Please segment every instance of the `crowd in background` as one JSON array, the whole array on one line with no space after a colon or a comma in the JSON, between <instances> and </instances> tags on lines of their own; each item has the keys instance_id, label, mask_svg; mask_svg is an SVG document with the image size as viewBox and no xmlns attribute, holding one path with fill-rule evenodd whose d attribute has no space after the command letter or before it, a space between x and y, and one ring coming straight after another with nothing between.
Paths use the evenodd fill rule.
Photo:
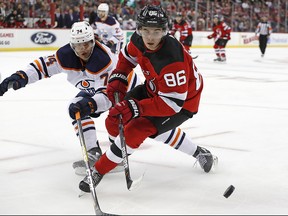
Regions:
<instances>
[{"instance_id":1,"label":"crowd in background","mask_svg":"<svg viewBox=\"0 0 288 216\"><path fill-rule=\"evenodd\" d=\"M98 1L92 0L83 0L84 19L89 20L90 24L96 15L97 7L100 3L105 2L109 4L110 8L110 14L114 16L119 22L124 30L131 30L136 28L135 23L137 12L141 8L147 4L161 5L167 12L171 20L174 19L177 12L181 12L192 25L193 30L202 31L210 31L212 27L212 19L215 14L222 15L226 23L231 26L233 32L248 32L254 31L262 16L267 16L274 32L288 32L288 0L194 0L184 0L180 1L172 0L112 0L108 1L102 0ZM80 0L54 0L56 7L54 16L55 20L55 24L51 26L51 15L50 10L51 0L0 0L0 28L70 28L73 23L80 20Z\"/></svg>"}]
</instances>

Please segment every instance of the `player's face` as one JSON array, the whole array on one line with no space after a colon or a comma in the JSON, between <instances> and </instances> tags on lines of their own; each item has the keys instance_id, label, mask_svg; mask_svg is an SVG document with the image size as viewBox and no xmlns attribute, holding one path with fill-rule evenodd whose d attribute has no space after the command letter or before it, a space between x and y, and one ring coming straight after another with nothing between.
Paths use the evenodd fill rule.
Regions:
<instances>
[{"instance_id":1,"label":"player's face","mask_svg":"<svg viewBox=\"0 0 288 216\"><path fill-rule=\"evenodd\" d=\"M93 41L89 41L89 42L80 43L74 44L72 44L73 48L76 53L82 60L87 61L90 57L92 52L93 46Z\"/></svg>"},{"instance_id":2,"label":"player's face","mask_svg":"<svg viewBox=\"0 0 288 216\"><path fill-rule=\"evenodd\" d=\"M147 48L151 50L156 50L158 47L160 43L163 36L163 30L162 28L150 27L142 27L140 30L140 32L142 36L144 43Z\"/></svg>"},{"instance_id":3,"label":"player's face","mask_svg":"<svg viewBox=\"0 0 288 216\"><path fill-rule=\"evenodd\" d=\"M106 11L104 11L98 10L97 13L98 17L102 20L100 21L105 21L107 17L108 16Z\"/></svg>"},{"instance_id":4,"label":"player's face","mask_svg":"<svg viewBox=\"0 0 288 216\"><path fill-rule=\"evenodd\" d=\"M180 23L182 19L182 17L180 16L176 16L176 18L175 18L177 23Z\"/></svg>"}]
</instances>

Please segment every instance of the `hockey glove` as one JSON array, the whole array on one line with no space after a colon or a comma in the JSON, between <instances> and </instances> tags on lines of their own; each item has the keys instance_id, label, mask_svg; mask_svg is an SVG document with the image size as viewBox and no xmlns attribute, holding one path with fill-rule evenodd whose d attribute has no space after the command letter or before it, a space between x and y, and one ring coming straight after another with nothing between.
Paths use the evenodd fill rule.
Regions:
<instances>
[{"instance_id":1,"label":"hockey glove","mask_svg":"<svg viewBox=\"0 0 288 216\"><path fill-rule=\"evenodd\" d=\"M80 113L81 118L88 116L93 113L97 110L97 105L93 98L89 97L83 97L81 100L76 103L74 103L70 104L69 109L69 114L72 119L75 119L75 115L77 112L81 112Z\"/></svg>"},{"instance_id":2,"label":"hockey glove","mask_svg":"<svg viewBox=\"0 0 288 216\"><path fill-rule=\"evenodd\" d=\"M192 45L192 41L193 39L192 35L190 35L187 37L181 42L183 45L190 46Z\"/></svg>"},{"instance_id":3,"label":"hockey glove","mask_svg":"<svg viewBox=\"0 0 288 216\"><path fill-rule=\"evenodd\" d=\"M28 77L24 71L17 71L17 72L13 74L5 79L3 81L0 85L0 96L3 96L5 92L7 92L10 85L12 85L13 89L16 90L26 86L26 85L28 82Z\"/></svg>"},{"instance_id":4,"label":"hockey glove","mask_svg":"<svg viewBox=\"0 0 288 216\"><path fill-rule=\"evenodd\" d=\"M119 94L119 101L121 101L123 100L125 96L127 91L128 81L126 75L125 75L121 73L117 73L117 71L114 71L110 77L107 87L107 96L114 106L115 104L115 95L114 97L115 92L118 92Z\"/></svg>"},{"instance_id":5,"label":"hockey glove","mask_svg":"<svg viewBox=\"0 0 288 216\"><path fill-rule=\"evenodd\" d=\"M124 124L125 124L131 120L132 118L136 118L140 116L141 114L140 108L137 101L133 99L128 99L130 100L124 100L118 103L112 108L109 111L109 116L118 118L118 115L122 114L122 119Z\"/></svg>"},{"instance_id":6,"label":"hockey glove","mask_svg":"<svg viewBox=\"0 0 288 216\"><path fill-rule=\"evenodd\" d=\"M214 37L212 35L208 35L207 37L208 39L212 39Z\"/></svg>"}]
</instances>

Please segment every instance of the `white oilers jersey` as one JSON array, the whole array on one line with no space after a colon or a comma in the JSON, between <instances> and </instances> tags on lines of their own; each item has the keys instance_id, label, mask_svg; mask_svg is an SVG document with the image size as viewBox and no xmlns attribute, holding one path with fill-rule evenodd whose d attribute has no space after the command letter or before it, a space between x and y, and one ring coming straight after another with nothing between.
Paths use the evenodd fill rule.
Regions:
<instances>
[{"instance_id":1,"label":"white oilers jersey","mask_svg":"<svg viewBox=\"0 0 288 216\"><path fill-rule=\"evenodd\" d=\"M120 43L124 41L124 37L123 32L118 21L113 17L112 16L108 16L104 23L103 23L99 17L96 18L96 20L92 26L93 26L94 30L95 28L94 33L100 38L104 44L108 44L108 41L113 41L114 43L115 44Z\"/></svg>"},{"instance_id":2,"label":"white oilers jersey","mask_svg":"<svg viewBox=\"0 0 288 216\"><path fill-rule=\"evenodd\" d=\"M67 80L78 89L83 90L87 92L91 95L93 95L97 92L105 90L108 80L108 78L115 67L117 62L118 58L115 54L111 53L110 49L97 41L90 58L85 64L73 51L69 43L59 49L57 51L55 55L48 56L37 59L29 65L26 71L28 78L28 84L35 82L43 78L50 77L57 74L62 73L67 73Z\"/></svg>"},{"instance_id":3,"label":"white oilers jersey","mask_svg":"<svg viewBox=\"0 0 288 216\"><path fill-rule=\"evenodd\" d=\"M85 91L91 95L97 103L98 111L106 111L111 105L111 103L106 95L106 88L109 77L116 66L119 56L112 53L109 48L99 42L96 42L93 51L89 60L85 63L78 57L70 46L70 44L66 44L66 45L57 50L56 54L39 58L30 63L25 71L28 77L28 84L30 84L45 78L58 74L63 73L67 74L67 80L73 85L80 90ZM132 72L128 79L129 80L128 91L141 83L136 74L137 73Z\"/></svg>"}]
</instances>

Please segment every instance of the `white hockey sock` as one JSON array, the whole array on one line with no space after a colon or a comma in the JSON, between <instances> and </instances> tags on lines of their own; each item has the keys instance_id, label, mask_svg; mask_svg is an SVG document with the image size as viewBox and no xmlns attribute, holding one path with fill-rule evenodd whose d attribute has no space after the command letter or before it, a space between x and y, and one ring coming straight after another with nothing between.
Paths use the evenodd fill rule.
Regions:
<instances>
[{"instance_id":1,"label":"white hockey sock","mask_svg":"<svg viewBox=\"0 0 288 216\"><path fill-rule=\"evenodd\" d=\"M178 128L171 130L164 133L156 137L155 136L155 140L162 142L170 146L175 149L192 156L195 152L197 148L197 145L193 143L191 138L187 136L187 134L179 128Z\"/></svg>"},{"instance_id":2,"label":"white hockey sock","mask_svg":"<svg viewBox=\"0 0 288 216\"><path fill-rule=\"evenodd\" d=\"M95 145L97 145L97 139L96 130L93 119L89 117L86 118L82 119L81 118L81 122L84 136L86 146L88 151L92 148L96 147L100 147ZM78 128L76 122L77 121L73 121L72 125L73 124L76 135L78 136Z\"/></svg>"}]
</instances>

